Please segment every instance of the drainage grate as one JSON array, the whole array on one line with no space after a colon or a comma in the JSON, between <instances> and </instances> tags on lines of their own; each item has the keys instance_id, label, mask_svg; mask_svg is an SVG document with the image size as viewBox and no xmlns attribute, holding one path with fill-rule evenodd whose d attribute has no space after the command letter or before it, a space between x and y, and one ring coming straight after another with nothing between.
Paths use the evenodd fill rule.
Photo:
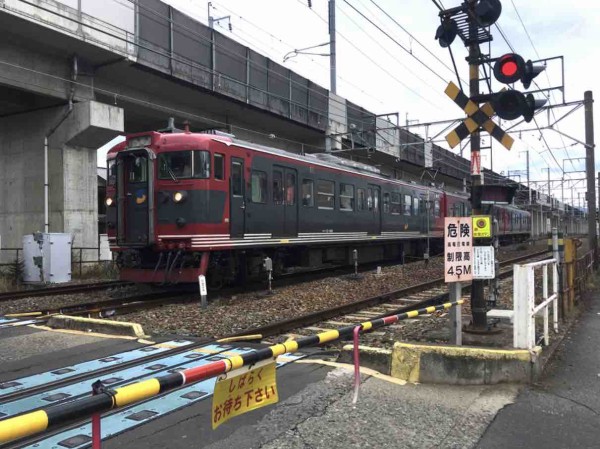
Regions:
<instances>
[{"instance_id":1,"label":"drainage grate","mask_svg":"<svg viewBox=\"0 0 600 449\"><path fill-rule=\"evenodd\" d=\"M145 352L149 352L158 350L158 348L156 347L148 347L140 349L140 351Z\"/></svg>"},{"instance_id":2,"label":"drainage grate","mask_svg":"<svg viewBox=\"0 0 600 449\"><path fill-rule=\"evenodd\" d=\"M207 392L199 391L192 391L180 396L183 398L187 399L192 400L208 395L208 393Z\"/></svg>"},{"instance_id":3,"label":"drainage grate","mask_svg":"<svg viewBox=\"0 0 600 449\"><path fill-rule=\"evenodd\" d=\"M110 385L117 382L121 381L124 379L117 377L110 377L112 378L105 379L101 381L103 385Z\"/></svg>"},{"instance_id":4,"label":"drainage grate","mask_svg":"<svg viewBox=\"0 0 600 449\"><path fill-rule=\"evenodd\" d=\"M70 438L64 440L59 442L58 445L67 448L76 448L84 444L88 443L93 439L87 435L80 434Z\"/></svg>"},{"instance_id":5,"label":"drainage grate","mask_svg":"<svg viewBox=\"0 0 600 449\"><path fill-rule=\"evenodd\" d=\"M64 368L54 371L53 371L50 373L60 375L75 371L75 369L71 368Z\"/></svg>"},{"instance_id":6,"label":"drainage grate","mask_svg":"<svg viewBox=\"0 0 600 449\"><path fill-rule=\"evenodd\" d=\"M127 420L128 419L136 421L142 421L147 419L158 414L158 412L148 410L145 410L138 412L131 415L127 416Z\"/></svg>"},{"instance_id":7,"label":"drainage grate","mask_svg":"<svg viewBox=\"0 0 600 449\"><path fill-rule=\"evenodd\" d=\"M144 369L151 370L160 370L166 367L167 365L160 364L156 364L147 367Z\"/></svg>"},{"instance_id":8,"label":"drainage grate","mask_svg":"<svg viewBox=\"0 0 600 449\"><path fill-rule=\"evenodd\" d=\"M42 399L49 402L54 402L62 400L71 396L70 394L62 393L57 393L52 395L44 397Z\"/></svg>"}]
</instances>

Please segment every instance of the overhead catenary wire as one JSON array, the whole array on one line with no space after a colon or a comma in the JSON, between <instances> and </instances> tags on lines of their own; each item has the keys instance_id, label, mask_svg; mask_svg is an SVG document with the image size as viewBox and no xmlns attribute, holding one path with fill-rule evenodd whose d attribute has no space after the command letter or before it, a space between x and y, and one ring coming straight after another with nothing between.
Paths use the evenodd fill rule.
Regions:
<instances>
[{"instance_id":1,"label":"overhead catenary wire","mask_svg":"<svg viewBox=\"0 0 600 449\"><path fill-rule=\"evenodd\" d=\"M366 53L358 47L349 39L345 35L338 31L336 33L345 41L358 52L368 60L391 78L408 90L423 100L435 107L438 107L432 102L424 97L418 92L409 86L372 58ZM322 17L314 10L310 9L320 20L327 24L327 20ZM302 0L296 0L299 4L305 5Z\"/></svg>"},{"instance_id":2,"label":"overhead catenary wire","mask_svg":"<svg viewBox=\"0 0 600 449\"><path fill-rule=\"evenodd\" d=\"M365 15L347 0L341 0L345 3L357 13L361 16L401 48L413 58L430 71L434 75L438 78L444 83L448 82L439 73L434 70L413 54L403 45L396 39L384 30L378 25Z\"/></svg>"},{"instance_id":3,"label":"overhead catenary wire","mask_svg":"<svg viewBox=\"0 0 600 449\"><path fill-rule=\"evenodd\" d=\"M286 51L297 49L299 47L293 45L289 42L275 35L235 12L220 4L213 2L213 5L218 5L218 8L225 11L225 12L249 25L254 29L266 35L280 43L282 47L286 47ZM338 74L337 77L342 83L353 88L357 91L373 99L377 100L380 104L384 104L384 101L368 93L362 88L343 77ZM319 62L312 57L306 58L315 65L324 69L329 70L329 66ZM259 40L254 37L255 40L265 45L265 43ZM271 49L276 50L276 48L267 44ZM240 35L236 33L231 33L238 37Z\"/></svg>"},{"instance_id":4,"label":"overhead catenary wire","mask_svg":"<svg viewBox=\"0 0 600 449\"><path fill-rule=\"evenodd\" d=\"M443 61L438 57L431 51L430 51L428 47L424 45L412 34L403 26L386 11L377 3L373 0L368 0L372 3L387 17L397 25L401 29L407 34L425 50L439 62L447 69L452 73L455 74L454 69L450 67ZM469 84L463 79L461 80L466 83L464 84Z\"/></svg>"}]
</instances>

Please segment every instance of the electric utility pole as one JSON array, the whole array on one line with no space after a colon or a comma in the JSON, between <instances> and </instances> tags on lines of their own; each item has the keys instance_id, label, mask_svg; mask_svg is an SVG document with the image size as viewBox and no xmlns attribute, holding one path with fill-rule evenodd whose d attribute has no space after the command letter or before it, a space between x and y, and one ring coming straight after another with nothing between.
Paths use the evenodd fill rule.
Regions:
<instances>
[{"instance_id":1,"label":"electric utility pole","mask_svg":"<svg viewBox=\"0 0 600 449\"><path fill-rule=\"evenodd\" d=\"M594 264L596 264L597 248L596 219L596 198L595 175L595 159L594 152L595 148L594 139L593 112L593 95L591 91L585 91L584 96L585 121L586 157L587 187L588 213L588 233L590 241L590 248L594 253Z\"/></svg>"}]
</instances>

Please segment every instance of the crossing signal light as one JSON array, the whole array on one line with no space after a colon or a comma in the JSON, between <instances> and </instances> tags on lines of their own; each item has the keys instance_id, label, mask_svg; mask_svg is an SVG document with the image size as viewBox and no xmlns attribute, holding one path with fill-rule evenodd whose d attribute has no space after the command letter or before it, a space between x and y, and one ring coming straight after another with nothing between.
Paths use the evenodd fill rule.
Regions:
<instances>
[{"instance_id":1,"label":"crossing signal light","mask_svg":"<svg viewBox=\"0 0 600 449\"><path fill-rule=\"evenodd\" d=\"M523 115L525 122L530 122L533 118L535 111L546 103L546 99L537 100L532 94L524 94L515 90L509 90L497 93L491 95L491 102L494 110L499 117L505 120L513 120Z\"/></svg>"},{"instance_id":2,"label":"crossing signal light","mask_svg":"<svg viewBox=\"0 0 600 449\"><path fill-rule=\"evenodd\" d=\"M458 31L458 27L456 21L452 19L447 19L442 21L436 32L435 39L438 40L441 47L446 48L450 46L455 39L457 35Z\"/></svg>"},{"instance_id":3,"label":"crossing signal light","mask_svg":"<svg viewBox=\"0 0 600 449\"><path fill-rule=\"evenodd\" d=\"M541 72L545 70L545 66L540 64L534 65L531 60L525 61L519 54L510 53L502 56L497 60L494 66L494 77L500 82L506 84L511 84L519 80L522 82L525 89L529 88L533 79L538 76Z\"/></svg>"},{"instance_id":4,"label":"crossing signal light","mask_svg":"<svg viewBox=\"0 0 600 449\"><path fill-rule=\"evenodd\" d=\"M475 14L481 26L486 27L490 26L496 22L501 14L502 10L502 6L500 0L480 0L475 4L474 11L475 9Z\"/></svg>"}]
</instances>

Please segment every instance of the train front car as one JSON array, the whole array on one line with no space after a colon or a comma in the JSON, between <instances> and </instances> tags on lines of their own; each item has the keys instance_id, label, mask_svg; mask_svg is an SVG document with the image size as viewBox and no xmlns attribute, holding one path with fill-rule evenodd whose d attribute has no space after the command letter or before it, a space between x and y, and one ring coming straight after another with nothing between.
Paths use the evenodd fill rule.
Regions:
<instances>
[{"instance_id":1,"label":"train front car","mask_svg":"<svg viewBox=\"0 0 600 449\"><path fill-rule=\"evenodd\" d=\"M229 235L228 196L228 183L225 176L224 154L211 154L210 146L214 134L193 134L186 131L169 133L152 132L128 136L125 142L111 149L108 154L109 179L107 187L107 226L111 249L116 252L122 280L147 283L182 283L197 282L199 274L205 274L208 267L208 253L193 249L198 243L194 237L200 235L216 239Z\"/></svg>"}]
</instances>

